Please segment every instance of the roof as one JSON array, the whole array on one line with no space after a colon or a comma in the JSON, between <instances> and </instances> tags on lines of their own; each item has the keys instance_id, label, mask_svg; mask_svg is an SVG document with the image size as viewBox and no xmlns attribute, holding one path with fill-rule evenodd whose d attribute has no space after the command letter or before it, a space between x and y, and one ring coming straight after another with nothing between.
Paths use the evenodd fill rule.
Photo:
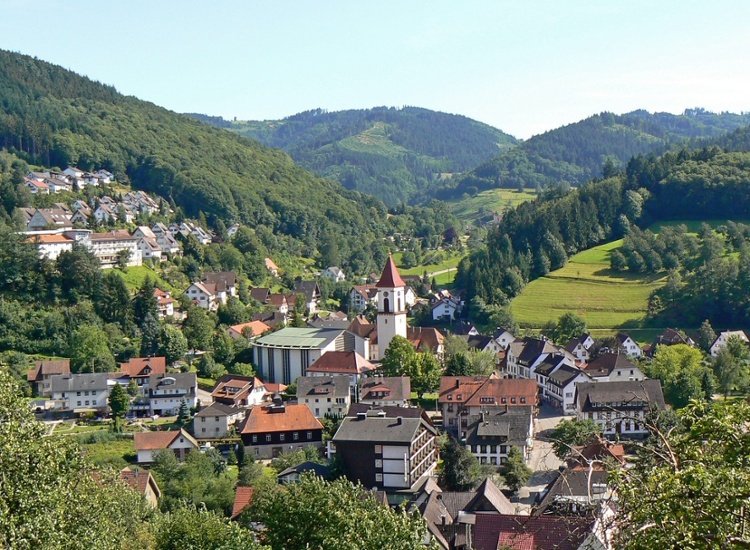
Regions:
<instances>
[{"instance_id":1,"label":"roof","mask_svg":"<svg viewBox=\"0 0 750 550\"><path fill-rule=\"evenodd\" d=\"M178 437L182 436L190 442L196 447L198 447L197 441L183 429L178 430L143 432L138 432L134 434L134 443L136 451L159 450L168 448Z\"/></svg>"},{"instance_id":2,"label":"roof","mask_svg":"<svg viewBox=\"0 0 750 550\"><path fill-rule=\"evenodd\" d=\"M412 418L400 417L394 418L374 416L358 417L345 417L342 421L339 428L333 438L333 442L369 442L376 443L380 442L397 443L410 443L415 438L422 427L436 434L434 428L421 418Z\"/></svg>"},{"instance_id":3,"label":"roof","mask_svg":"<svg viewBox=\"0 0 750 550\"><path fill-rule=\"evenodd\" d=\"M553 353L559 349L548 340L528 337L521 341L522 350L518 356L518 362L526 366L532 363L543 353Z\"/></svg>"},{"instance_id":4,"label":"roof","mask_svg":"<svg viewBox=\"0 0 750 550\"><path fill-rule=\"evenodd\" d=\"M534 372L543 376L548 376L562 363L568 359L564 356L556 354L550 354L540 363L535 368Z\"/></svg>"},{"instance_id":5,"label":"roof","mask_svg":"<svg viewBox=\"0 0 750 550\"><path fill-rule=\"evenodd\" d=\"M210 405L202 409L197 414L196 412L195 417L228 416L233 416L239 414L244 414L246 410L241 409L218 402L215 402Z\"/></svg>"},{"instance_id":6,"label":"roof","mask_svg":"<svg viewBox=\"0 0 750 550\"><path fill-rule=\"evenodd\" d=\"M352 291L355 291L367 298L368 300L377 297L377 287L372 284L367 284L365 285L356 285L352 287Z\"/></svg>"},{"instance_id":7,"label":"roof","mask_svg":"<svg viewBox=\"0 0 750 550\"><path fill-rule=\"evenodd\" d=\"M565 364L563 364L549 376L548 381L557 386L563 388L580 375L586 373L576 367Z\"/></svg>"},{"instance_id":8,"label":"roof","mask_svg":"<svg viewBox=\"0 0 750 550\"><path fill-rule=\"evenodd\" d=\"M573 446L572 460L578 462L588 463L588 461L597 460L604 460L608 458L612 458L618 462L624 463L625 458L625 450L623 445L618 443L613 443L598 437L597 440L584 446Z\"/></svg>"},{"instance_id":9,"label":"roof","mask_svg":"<svg viewBox=\"0 0 750 550\"><path fill-rule=\"evenodd\" d=\"M205 272L202 281L202 282L216 285L216 290L219 292L223 292L236 285L236 281L237 277L235 273L231 271L226 272Z\"/></svg>"},{"instance_id":10,"label":"roof","mask_svg":"<svg viewBox=\"0 0 750 550\"><path fill-rule=\"evenodd\" d=\"M436 353L439 347L443 345L445 337L438 329L430 327L415 327L407 326L407 331L406 338L417 350L425 348Z\"/></svg>"},{"instance_id":11,"label":"roof","mask_svg":"<svg viewBox=\"0 0 750 550\"><path fill-rule=\"evenodd\" d=\"M297 380L297 390L296 394L298 399L306 397L320 396L329 397L347 397L350 393L348 376L317 376L313 377L299 377Z\"/></svg>"},{"instance_id":12,"label":"roof","mask_svg":"<svg viewBox=\"0 0 750 550\"><path fill-rule=\"evenodd\" d=\"M530 431L532 423L532 407L511 407L508 411L497 414L484 414L467 427L467 444L484 444L484 440L488 439L502 438L509 443L519 446L524 446L531 435Z\"/></svg>"},{"instance_id":13,"label":"roof","mask_svg":"<svg viewBox=\"0 0 750 550\"><path fill-rule=\"evenodd\" d=\"M380 278L375 286L378 288L388 288L405 287L406 285L400 275L391 255L389 255Z\"/></svg>"},{"instance_id":14,"label":"roof","mask_svg":"<svg viewBox=\"0 0 750 550\"><path fill-rule=\"evenodd\" d=\"M362 315L358 315L351 322L347 330L363 338L370 338L372 334L376 331L376 324L369 322L366 317Z\"/></svg>"},{"instance_id":15,"label":"roof","mask_svg":"<svg viewBox=\"0 0 750 550\"><path fill-rule=\"evenodd\" d=\"M59 244L74 243L74 240L64 235L58 234L43 234L30 236L26 239L26 243L37 244Z\"/></svg>"},{"instance_id":16,"label":"roof","mask_svg":"<svg viewBox=\"0 0 750 550\"><path fill-rule=\"evenodd\" d=\"M130 377L147 376L154 374L166 374L166 357L147 357L145 358L133 358L129 361L125 363L120 363L120 369L122 373Z\"/></svg>"},{"instance_id":17,"label":"roof","mask_svg":"<svg viewBox=\"0 0 750 550\"><path fill-rule=\"evenodd\" d=\"M328 465L310 461L306 461L298 465L287 468L277 474L277 479L292 474L301 474L307 472L312 472L317 476L326 479L330 477L331 469Z\"/></svg>"},{"instance_id":18,"label":"roof","mask_svg":"<svg viewBox=\"0 0 750 550\"><path fill-rule=\"evenodd\" d=\"M390 401L409 401L411 394L411 387L410 378L405 376L397 377L383 377L377 376L364 379L360 384L360 402L385 400ZM383 397L375 395L379 393L385 393Z\"/></svg>"},{"instance_id":19,"label":"roof","mask_svg":"<svg viewBox=\"0 0 750 550\"><path fill-rule=\"evenodd\" d=\"M606 407L617 408L619 403L640 402L647 402L660 409L666 408L660 380L651 379L638 381L594 382L579 383L576 387L577 393L576 400L578 409L585 412L598 409L591 404L593 403L612 404Z\"/></svg>"},{"instance_id":20,"label":"roof","mask_svg":"<svg viewBox=\"0 0 750 550\"><path fill-rule=\"evenodd\" d=\"M622 344L625 343L628 339L632 340L632 339L628 334L623 332L619 332L615 337L615 338L618 342Z\"/></svg>"},{"instance_id":21,"label":"roof","mask_svg":"<svg viewBox=\"0 0 750 550\"><path fill-rule=\"evenodd\" d=\"M294 287L294 294L303 294L308 301L312 300L316 295L320 295L320 290L316 281L304 281L300 280L295 282Z\"/></svg>"},{"instance_id":22,"label":"roof","mask_svg":"<svg viewBox=\"0 0 750 550\"><path fill-rule=\"evenodd\" d=\"M596 358L590 361L584 370L585 373L593 377L605 377L610 375L615 369L633 369L637 368L635 364L626 357L625 353L605 353L600 355Z\"/></svg>"},{"instance_id":23,"label":"roof","mask_svg":"<svg viewBox=\"0 0 750 550\"><path fill-rule=\"evenodd\" d=\"M279 269L277 265L271 258L264 258L265 267L270 271L278 271Z\"/></svg>"},{"instance_id":24,"label":"roof","mask_svg":"<svg viewBox=\"0 0 750 550\"><path fill-rule=\"evenodd\" d=\"M396 418L400 416L407 418L416 418L421 417L429 421L429 419L424 410L418 407L390 406L379 406L363 403L352 403L345 416L354 417L361 413L365 413L376 416L382 413L385 417Z\"/></svg>"},{"instance_id":25,"label":"roof","mask_svg":"<svg viewBox=\"0 0 750 550\"><path fill-rule=\"evenodd\" d=\"M140 469L132 470L127 467L120 471L120 479L126 483L132 488L140 493L145 495L150 485L157 498L160 498L161 492L154 478L149 471Z\"/></svg>"},{"instance_id":26,"label":"roof","mask_svg":"<svg viewBox=\"0 0 750 550\"><path fill-rule=\"evenodd\" d=\"M287 327L262 337L256 341L256 345L269 346L269 347L301 349L308 348L324 348L346 331L339 329L315 328L307 327L303 328Z\"/></svg>"},{"instance_id":27,"label":"roof","mask_svg":"<svg viewBox=\"0 0 750 550\"><path fill-rule=\"evenodd\" d=\"M253 376L245 376L230 374L223 376L218 380L211 393L212 399L230 399L233 401L244 399L256 386L263 386L262 381Z\"/></svg>"},{"instance_id":28,"label":"roof","mask_svg":"<svg viewBox=\"0 0 750 550\"><path fill-rule=\"evenodd\" d=\"M355 351L330 351L323 354L311 365L307 368L307 372L319 373L342 374L363 374L374 370L378 368Z\"/></svg>"},{"instance_id":29,"label":"roof","mask_svg":"<svg viewBox=\"0 0 750 550\"><path fill-rule=\"evenodd\" d=\"M534 514L539 514L547 512L561 511L556 509L555 504L560 501L567 503L574 502L578 504L591 506L602 499L610 496L607 486L607 473L605 468L600 464L590 470L586 467L577 466L572 468L565 468L555 480L540 503Z\"/></svg>"},{"instance_id":30,"label":"roof","mask_svg":"<svg viewBox=\"0 0 750 550\"><path fill-rule=\"evenodd\" d=\"M110 240L114 241L119 240L136 240L138 239L133 237L125 230L116 230L103 233L92 233L90 236L91 240L96 241L106 241Z\"/></svg>"},{"instance_id":31,"label":"roof","mask_svg":"<svg viewBox=\"0 0 750 550\"><path fill-rule=\"evenodd\" d=\"M54 375L50 377L50 386L53 393L61 392L95 390L102 390L109 387L110 373L80 373L78 374L70 374Z\"/></svg>"},{"instance_id":32,"label":"roof","mask_svg":"<svg viewBox=\"0 0 750 550\"><path fill-rule=\"evenodd\" d=\"M527 404L530 405L536 405L538 397L538 389L535 381L523 379L511 379L489 378L471 395L467 398L465 402L467 406L478 406L490 404L497 405L514 404L515 399L519 405Z\"/></svg>"},{"instance_id":33,"label":"roof","mask_svg":"<svg viewBox=\"0 0 750 550\"><path fill-rule=\"evenodd\" d=\"M694 344L693 340L675 329L667 328L662 333L657 336L656 342L657 344L668 345L683 344L692 345Z\"/></svg>"},{"instance_id":34,"label":"roof","mask_svg":"<svg viewBox=\"0 0 750 550\"><path fill-rule=\"evenodd\" d=\"M197 377L196 373L180 373L152 373L149 377L149 387L152 391L162 389L168 385L171 391L182 390L191 396L197 392Z\"/></svg>"},{"instance_id":35,"label":"roof","mask_svg":"<svg viewBox=\"0 0 750 550\"><path fill-rule=\"evenodd\" d=\"M235 325L229 327L229 330L239 335L245 336L246 330L251 337L260 335L272 329L265 323L258 320L252 321Z\"/></svg>"},{"instance_id":36,"label":"roof","mask_svg":"<svg viewBox=\"0 0 750 550\"><path fill-rule=\"evenodd\" d=\"M467 342L469 348L480 350L484 350L488 345L494 341L493 337L477 334L479 335L466 335L461 337Z\"/></svg>"},{"instance_id":37,"label":"roof","mask_svg":"<svg viewBox=\"0 0 750 550\"><path fill-rule=\"evenodd\" d=\"M543 516L521 516L479 512L476 516L474 532L474 550L498 550L498 548L520 550L577 550L592 530L594 519L589 517Z\"/></svg>"},{"instance_id":38,"label":"roof","mask_svg":"<svg viewBox=\"0 0 750 550\"><path fill-rule=\"evenodd\" d=\"M35 366L28 371L27 376L27 380L31 382L40 380L45 376L70 374L70 359L56 359L52 360L41 360L35 362Z\"/></svg>"},{"instance_id":39,"label":"roof","mask_svg":"<svg viewBox=\"0 0 750 550\"><path fill-rule=\"evenodd\" d=\"M251 504L254 491L254 487L238 486L236 488L235 496L232 508L231 519L235 519Z\"/></svg>"},{"instance_id":40,"label":"roof","mask_svg":"<svg viewBox=\"0 0 750 550\"><path fill-rule=\"evenodd\" d=\"M240 432L244 434L309 430L322 430L323 426L314 416L307 405L301 404L286 404L282 410L274 410L276 406L257 406L251 409Z\"/></svg>"},{"instance_id":41,"label":"roof","mask_svg":"<svg viewBox=\"0 0 750 550\"><path fill-rule=\"evenodd\" d=\"M587 333L583 334L570 340L565 346L565 350L571 353L574 352L578 345L583 345L584 343L591 336Z\"/></svg>"}]
</instances>

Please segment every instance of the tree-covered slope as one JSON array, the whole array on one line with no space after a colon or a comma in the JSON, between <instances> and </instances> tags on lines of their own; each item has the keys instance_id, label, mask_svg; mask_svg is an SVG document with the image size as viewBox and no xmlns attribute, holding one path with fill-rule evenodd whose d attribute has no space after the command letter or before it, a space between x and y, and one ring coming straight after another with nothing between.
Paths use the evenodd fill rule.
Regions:
<instances>
[{"instance_id":1,"label":"tree-covered slope","mask_svg":"<svg viewBox=\"0 0 750 550\"><path fill-rule=\"evenodd\" d=\"M226 127L244 136L255 139L267 145L285 150L301 165L323 176L335 178L346 187L371 194L392 205L429 199L433 183L446 173L463 172L476 166L516 143L514 138L494 128L463 116L448 114L415 107L394 108L378 107L369 109L328 112L321 110L311 110L276 121L246 121L229 123L220 118L203 115L190 115L203 122L220 127Z\"/></svg>"},{"instance_id":2,"label":"tree-covered slope","mask_svg":"<svg viewBox=\"0 0 750 550\"><path fill-rule=\"evenodd\" d=\"M533 137L514 148L506 150L466 175L449 182L437 194L442 198L461 197L465 192L470 195L487 188L543 187L563 183L575 186L602 175L605 164L611 169L624 166L631 157L642 154L661 153L671 146L694 140L717 137L750 123L750 114L715 113L693 108L680 115L665 113L650 113L640 110L622 115L602 113L583 120Z\"/></svg>"},{"instance_id":3,"label":"tree-covered slope","mask_svg":"<svg viewBox=\"0 0 750 550\"><path fill-rule=\"evenodd\" d=\"M279 237L279 247L313 257L323 240L336 242L344 259L356 254L370 258L372 246L381 247L387 223L385 206L374 198L343 189L337 182L322 179L301 168L284 152L266 147L255 141L217 129L144 101L121 95L114 89L54 65L20 54L0 50L0 146L17 153L31 162L47 166L77 165L83 169L106 167L121 179L128 178L135 187L164 196L193 216L203 211L210 220L241 221L253 227L264 226Z\"/></svg>"}]
</instances>

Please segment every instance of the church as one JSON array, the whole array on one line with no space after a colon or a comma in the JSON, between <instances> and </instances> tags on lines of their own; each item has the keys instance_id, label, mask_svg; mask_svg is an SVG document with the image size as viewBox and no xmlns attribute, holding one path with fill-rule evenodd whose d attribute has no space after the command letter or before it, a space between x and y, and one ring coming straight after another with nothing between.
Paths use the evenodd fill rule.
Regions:
<instances>
[{"instance_id":1,"label":"church","mask_svg":"<svg viewBox=\"0 0 750 550\"><path fill-rule=\"evenodd\" d=\"M376 284L377 294L377 319L375 324L371 323L362 316L355 317L347 330L368 341L370 360L377 361L381 360L391 342L395 336L401 336L405 338L419 351L430 351L438 356L442 356L444 345L444 336L437 329L430 327L412 327L407 324L406 305L406 284L401 277L393 259L389 256L380 278Z\"/></svg>"}]
</instances>

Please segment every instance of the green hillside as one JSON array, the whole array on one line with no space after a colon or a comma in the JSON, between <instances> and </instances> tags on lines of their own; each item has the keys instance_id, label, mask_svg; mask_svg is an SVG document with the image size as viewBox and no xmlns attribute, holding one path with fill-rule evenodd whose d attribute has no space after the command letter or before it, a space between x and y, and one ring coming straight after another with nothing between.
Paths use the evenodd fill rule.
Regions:
<instances>
[{"instance_id":1,"label":"green hillside","mask_svg":"<svg viewBox=\"0 0 750 550\"><path fill-rule=\"evenodd\" d=\"M382 238L389 228L384 204L371 197L343 189L337 182L322 179L301 168L284 152L264 146L255 141L203 124L150 103L119 94L116 90L57 66L20 54L0 50L0 145L33 164L63 168L72 163L83 169L108 168L122 181L130 181L134 187L161 195L191 216L206 215L210 223L240 221L261 231L261 237L268 248L299 256L314 257L322 242L330 242L344 266L353 257L359 258L357 270L375 269L386 253Z\"/></svg>"},{"instance_id":2,"label":"green hillside","mask_svg":"<svg viewBox=\"0 0 750 550\"><path fill-rule=\"evenodd\" d=\"M750 114L711 113L701 109L691 109L680 115L665 113L651 113L641 110L621 115L602 113L573 124L567 125L533 137L513 148L505 150L494 158L482 164L465 176L446 181L442 189L435 189L436 196L446 199L498 187L507 188L556 186L562 182L575 186L601 176L606 163L610 169L622 168L634 155L660 153L676 144L684 144L694 140L719 137L750 123Z\"/></svg>"},{"instance_id":3,"label":"green hillside","mask_svg":"<svg viewBox=\"0 0 750 550\"><path fill-rule=\"evenodd\" d=\"M459 199L449 201L450 208L458 218L470 222L486 222L491 220L495 214L501 214L523 203L534 199L537 195L533 189L526 189L522 192L517 190L496 188L480 192L473 196L466 196Z\"/></svg>"},{"instance_id":4,"label":"green hillside","mask_svg":"<svg viewBox=\"0 0 750 550\"><path fill-rule=\"evenodd\" d=\"M431 188L438 179L446 174L467 171L516 143L514 138L494 128L465 117L413 107L396 108L378 107L369 109L328 112L321 110L308 111L277 121L246 121L229 123L218 117L190 115L206 123L231 129L239 134L287 151L298 163L320 175L338 180L346 187L373 195L391 205L429 200L432 196Z\"/></svg>"}]
</instances>

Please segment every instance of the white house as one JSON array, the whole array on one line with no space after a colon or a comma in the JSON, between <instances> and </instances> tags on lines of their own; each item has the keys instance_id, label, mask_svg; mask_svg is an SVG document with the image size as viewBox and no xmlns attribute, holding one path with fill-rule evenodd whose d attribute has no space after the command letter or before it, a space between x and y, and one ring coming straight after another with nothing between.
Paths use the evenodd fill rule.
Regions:
<instances>
[{"instance_id":1,"label":"white house","mask_svg":"<svg viewBox=\"0 0 750 550\"><path fill-rule=\"evenodd\" d=\"M82 373L78 374L72 374L54 375L49 378L50 396L54 404L53 410L76 413L91 412L106 413L108 409L108 398L111 389L117 382L109 377L108 373Z\"/></svg>"},{"instance_id":2,"label":"white house","mask_svg":"<svg viewBox=\"0 0 750 550\"><path fill-rule=\"evenodd\" d=\"M345 416L352 401L348 376L337 375L339 376L329 376L301 377L297 379L297 397L298 403L307 405L316 418L341 418Z\"/></svg>"},{"instance_id":3,"label":"white house","mask_svg":"<svg viewBox=\"0 0 750 550\"><path fill-rule=\"evenodd\" d=\"M545 393L549 402L556 408L566 415L576 415L575 396L576 387L582 383L591 382L592 379L583 371L575 367L565 364L563 364L549 375L545 384Z\"/></svg>"},{"instance_id":4,"label":"white house","mask_svg":"<svg viewBox=\"0 0 750 550\"><path fill-rule=\"evenodd\" d=\"M142 265L142 254L138 247L138 239L131 237L129 233L125 230L118 230L102 233L91 233L87 243L91 251L99 260L103 268L113 267L117 262L119 254L123 251L128 251L127 266L138 266Z\"/></svg>"},{"instance_id":5,"label":"white house","mask_svg":"<svg viewBox=\"0 0 750 550\"><path fill-rule=\"evenodd\" d=\"M493 335L494 340L502 350L507 350L511 343L516 340L515 336L509 331L503 328L498 327Z\"/></svg>"},{"instance_id":6,"label":"white house","mask_svg":"<svg viewBox=\"0 0 750 550\"><path fill-rule=\"evenodd\" d=\"M594 381L601 382L624 381L638 381L646 378L644 374L637 365L631 362L625 354L615 353L604 353L588 363L584 370Z\"/></svg>"},{"instance_id":7,"label":"white house","mask_svg":"<svg viewBox=\"0 0 750 550\"><path fill-rule=\"evenodd\" d=\"M721 332L711 346L709 350L712 357L716 357L722 349L726 346L729 339L733 337L739 338L739 339L747 344L750 342L745 332L741 330L735 330L733 331L725 331Z\"/></svg>"},{"instance_id":8,"label":"white house","mask_svg":"<svg viewBox=\"0 0 750 550\"><path fill-rule=\"evenodd\" d=\"M343 282L346 278L345 273L337 266L330 266L322 272L322 276L327 278L331 280L336 283Z\"/></svg>"},{"instance_id":9,"label":"white house","mask_svg":"<svg viewBox=\"0 0 750 550\"><path fill-rule=\"evenodd\" d=\"M164 291L158 288L154 288L154 296L157 300L157 307L158 317L161 319L165 319L169 317L173 317L175 313L174 300L169 291Z\"/></svg>"},{"instance_id":10,"label":"white house","mask_svg":"<svg viewBox=\"0 0 750 550\"><path fill-rule=\"evenodd\" d=\"M191 408L197 407L197 378L195 373L169 373L165 374L153 374L149 377L147 385L143 387L149 400L150 411L152 415L159 415L168 416L177 415L183 400Z\"/></svg>"},{"instance_id":11,"label":"white house","mask_svg":"<svg viewBox=\"0 0 750 550\"><path fill-rule=\"evenodd\" d=\"M25 187L33 194L50 194L50 190L48 185L43 181L39 181L35 179L25 179L24 182Z\"/></svg>"},{"instance_id":12,"label":"white house","mask_svg":"<svg viewBox=\"0 0 750 550\"><path fill-rule=\"evenodd\" d=\"M138 432L134 434L134 443L137 454L137 462L141 464L154 462L156 453L168 449L174 452L178 460L184 460L189 453L199 450L199 444L187 431L181 428L180 430L170 431L142 432Z\"/></svg>"},{"instance_id":13,"label":"white house","mask_svg":"<svg viewBox=\"0 0 750 550\"><path fill-rule=\"evenodd\" d=\"M410 406L411 388L410 378L405 376L395 377L389 377L373 376L362 379L359 392L359 402L375 406L397 406L406 407Z\"/></svg>"},{"instance_id":14,"label":"white house","mask_svg":"<svg viewBox=\"0 0 750 550\"><path fill-rule=\"evenodd\" d=\"M53 261L57 259L62 252L71 251L75 241L61 234L38 234L30 235L25 241L36 247L40 258L45 258Z\"/></svg>"},{"instance_id":15,"label":"white house","mask_svg":"<svg viewBox=\"0 0 750 550\"><path fill-rule=\"evenodd\" d=\"M478 460L482 464L497 465L504 464L507 460L511 448L515 447L520 450L525 462L529 458L533 441L533 406L529 405L521 407L511 407L504 411L491 413L483 412L478 416L472 418L466 430L465 446Z\"/></svg>"},{"instance_id":16,"label":"white house","mask_svg":"<svg viewBox=\"0 0 750 550\"><path fill-rule=\"evenodd\" d=\"M627 355L633 358L640 358L643 356L643 352L640 346L628 335L624 333L618 333L616 337L619 346L626 351Z\"/></svg>"},{"instance_id":17,"label":"white house","mask_svg":"<svg viewBox=\"0 0 750 550\"><path fill-rule=\"evenodd\" d=\"M118 220L118 216L115 208L103 203L101 203L94 211L93 215L97 222L101 224L113 223Z\"/></svg>"},{"instance_id":18,"label":"white house","mask_svg":"<svg viewBox=\"0 0 750 550\"><path fill-rule=\"evenodd\" d=\"M185 295L200 308L210 311L217 311L219 304L216 294L213 289L216 286L207 284L200 282L193 282L185 292Z\"/></svg>"},{"instance_id":19,"label":"white house","mask_svg":"<svg viewBox=\"0 0 750 550\"><path fill-rule=\"evenodd\" d=\"M114 179L114 175L106 170L100 169L95 172L95 174L101 184L107 184L111 183Z\"/></svg>"},{"instance_id":20,"label":"white house","mask_svg":"<svg viewBox=\"0 0 750 550\"><path fill-rule=\"evenodd\" d=\"M138 248L141 253L143 260L150 260L158 262L166 260L166 258L162 255L162 251L155 238L149 238L143 237L138 239L137 244Z\"/></svg>"},{"instance_id":21,"label":"white house","mask_svg":"<svg viewBox=\"0 0 750 550\"><path fill-rule=\"evenodd\" d=\"M376 305L377 303L377 288L373 285L357 285L352 287L349 293L349 307L351 311L359 313L366 309L369 304Z\"/></svg>"},{"instance_id":22,"label":"white house","mask_svg":"<svg viewBox=\"0 0 750 550\"><path fill-rule=\"evenodd\" d=\"M566 344L565 349L580 361L588 361L590 357L590 350L594 343L593 337L586 333L578 337L573 339Z\"/></svg>"},{"instance_id":23,"label":"white house","mask_svg":"<svg viewBox=\"0 0 750 550\"><path fill-rule=\"evenodd\" d=\"M455 319L455 315L459 308L458 302L451 298L443 298L436 302L431 306L432 314L432 318L434 321Z\"/></svg>"},{"instance_id":24,"label":"white house","mask_svg":"<svg viewBox=\"0 0 750 550\"><path fill-rule=\"evenodd\" d=\"M579 420L590 419L598 423L605 437L619 436L624 437L639 437L647 435L648 431L644 424L645 417L653 410L664 410L665 404L660 381L652 379L637 381L579 383L576 387L576 414Z\"/></svg>"},{"instance_id":25,"label":"white house","mask_svg":"<svg viewBox=\"0 0 750 550\"><path fill-rule=\"evenodd\" d=\"M238 423L242 421L247 413L246 409L234 407L217 402L215 402L199 411L195 416L193 422L193 432L196 438L201 439L216 439L226 437L232 427L236 427Z\"/></svg>"}]
</instances>

